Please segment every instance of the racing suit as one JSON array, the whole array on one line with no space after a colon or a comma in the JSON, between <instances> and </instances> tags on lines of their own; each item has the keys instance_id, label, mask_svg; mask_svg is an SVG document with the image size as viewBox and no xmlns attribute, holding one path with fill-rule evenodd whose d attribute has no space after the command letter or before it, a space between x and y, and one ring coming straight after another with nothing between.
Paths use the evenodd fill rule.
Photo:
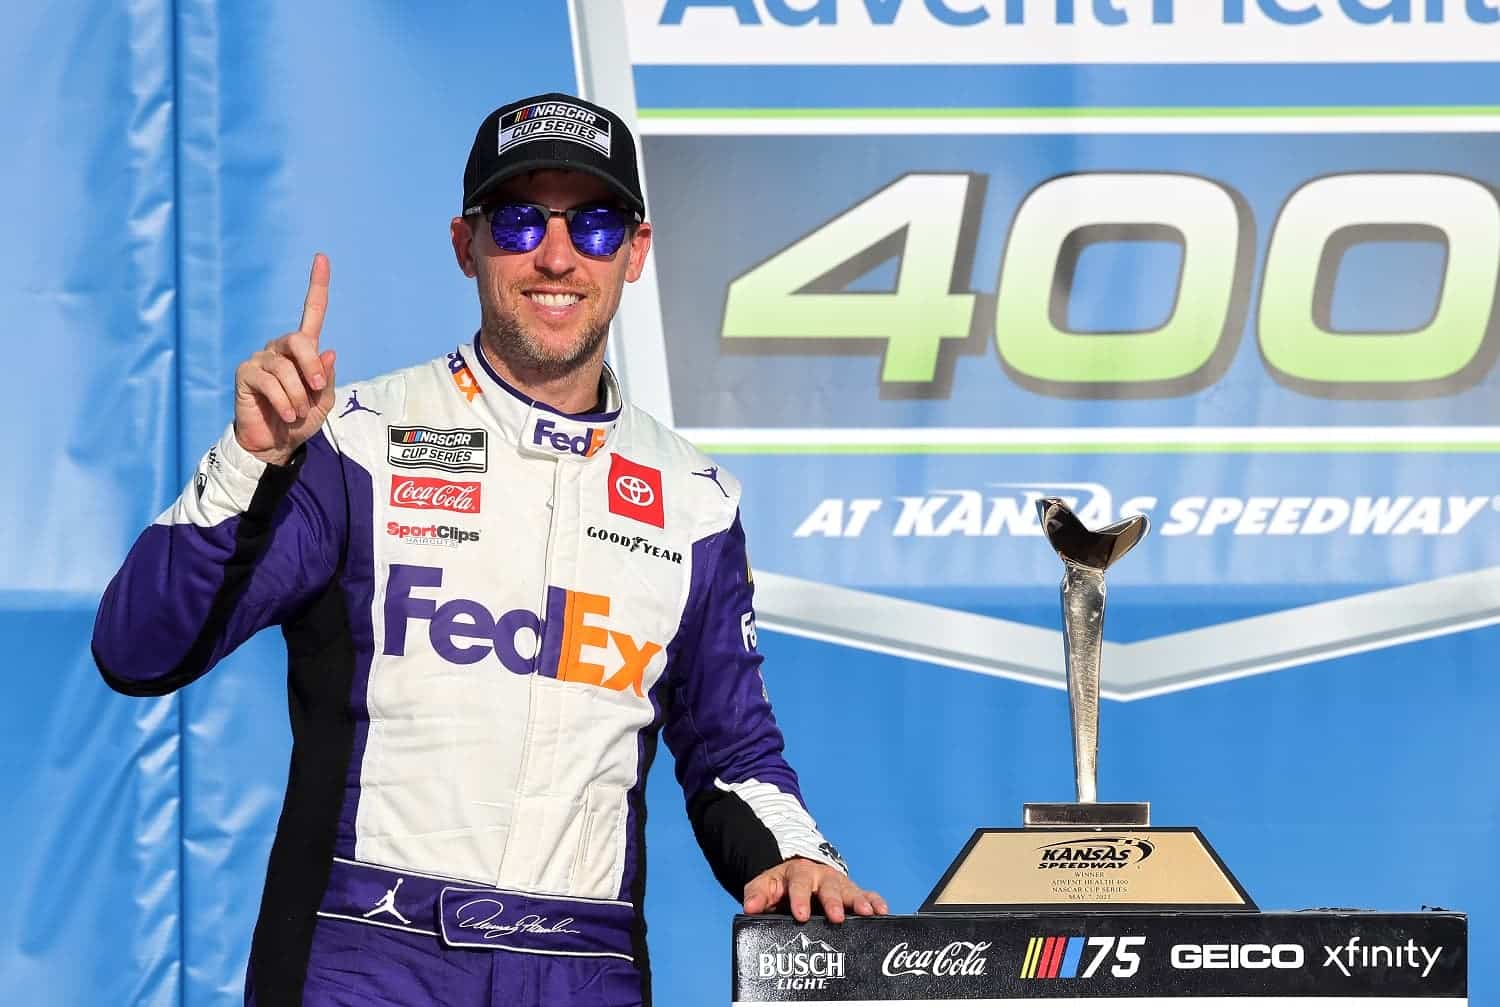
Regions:
<instances>
[{"instance_id":1,"label":"racing suit","mask_svg":"<svg viewBox=\"0 0 1500 1007\"><path fill-rule=\"evenodd\" d=\"M103 597L94 633L94 657L109 685L131 695L162 695L190 683L260 628L279 623L286 639L293 746L286 797L272 850L247 976L247 1004L643 1004L651 1001L643 919L645 782L659 731L672 751L694 831L719 881L737 897L750 877L793 855L843 867L806 811L761 682L737 481L683 440L623 401L606 369L601 413L565 416L518 393L493 371L475 342L425 364L338 390L333 416L283 467L260 463L226 430L175 504L142 534Z\"/></svg>"}]
</instances>

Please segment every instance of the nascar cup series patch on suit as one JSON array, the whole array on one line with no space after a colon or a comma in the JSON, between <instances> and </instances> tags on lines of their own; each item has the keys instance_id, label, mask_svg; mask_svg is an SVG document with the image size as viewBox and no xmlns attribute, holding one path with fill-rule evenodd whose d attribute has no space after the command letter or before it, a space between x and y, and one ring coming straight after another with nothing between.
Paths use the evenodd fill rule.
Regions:
<instances>
[{"instance_id":1,"label":"nascar cup series patch on suit","mask_svg":"<svg viewBox=\"0 0 1500 1007\"><path fill-rule=\"evenodd\" d=\"M391 465L402 468L436 468L451 472L483 472L487 470L487 433L479 429L436 429L428 427L410 427L390 426L389 431L390 441L387 459Z\"/></svg>"}]
</instances>

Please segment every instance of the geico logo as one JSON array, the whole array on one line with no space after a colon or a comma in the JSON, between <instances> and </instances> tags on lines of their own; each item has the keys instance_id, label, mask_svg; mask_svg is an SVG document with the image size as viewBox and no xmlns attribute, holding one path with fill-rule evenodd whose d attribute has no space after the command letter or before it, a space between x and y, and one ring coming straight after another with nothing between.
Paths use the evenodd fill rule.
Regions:
<instances>
[{"instance_id":1,"label":"geico logo","mask_svg":"<svg viewBox=\"0 0 1500 1007\"><path fill-rule=\"evenodd\" d=\"M536 667L536 659L545 628L538 614L521 608L495 616L482 602L458 597L442 602L412 595L415 589L442 587L443 569L407 564L391 564L384 605L385 655L405 656L410 621L427 621L430 646L441 658L455 664L474 664L492 655L508 670L517 674L555 674L553 669ZM627 633L608 628L601 621L609 619L611 603L607 596L549 587L549 611L562 611L561 645L555 675L559 680L581 682L619 691L629 688L638 696L644 696L643 677L650 660L663 650L659 643L638 641ZM584 658L587 649L590 657L610 659L609 665Z\"/></svg>"},{"instance_id":2,"label":"geico logo","mask_svg":"<svg viewBox=\"0 0 1500 1007\"><path fill-rule=\"evenodd\" d=\"M435 525L415 526L391 522L387 523L387 534L398 538L433 538L453 541L459 543L479 540L481 532L444 525Z\"/></svg>"},{"instance_id":3,"label":"geico logo","mask_svg":"<svg viewBox=\"0 0 1500 1007\"><path fill-rule=\"evenodd\" d=\"M1171 963L1174 968L1185 970L1210 969L1294 969L1304 965L1304 951L1300 945L1286 944L1271 945L1250 943L1238 944L1174 945L1171 951Z\"/></svg>"},{"instance_id":4,"label":"geico logo","mask_svg":"<svg viewBox=\"0 0 1500 1007\"><path fill-rule=\"evenodd\" d=\"M604 444L604 430L597 428L588 428L585 433L573 436L556 429L556 424L545 418L537 419L533 431L533 444L539 446L545 444L559 452L569 452L586 457L592 457Z\"/></svg>"}]
</instances>

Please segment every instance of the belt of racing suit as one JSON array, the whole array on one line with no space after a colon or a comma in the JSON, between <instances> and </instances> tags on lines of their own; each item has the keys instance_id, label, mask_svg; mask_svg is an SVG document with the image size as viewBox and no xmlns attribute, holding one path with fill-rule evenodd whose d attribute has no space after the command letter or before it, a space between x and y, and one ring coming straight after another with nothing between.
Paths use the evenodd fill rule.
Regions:
<instances>
[{"instance_id":1,"label":"belt of racing suit","mask_svg":"<svg viewBox=\"0 0 1500 1007\"><path fill-rule=\"evenodd\" d=\"M318 916L436 936L449 946L521 953L618 958L634 962L631 936L636 910L626 901L575 898L498 889L458 880L413 873L338 858L333 862Z\"/></svg>"}]
</instances>

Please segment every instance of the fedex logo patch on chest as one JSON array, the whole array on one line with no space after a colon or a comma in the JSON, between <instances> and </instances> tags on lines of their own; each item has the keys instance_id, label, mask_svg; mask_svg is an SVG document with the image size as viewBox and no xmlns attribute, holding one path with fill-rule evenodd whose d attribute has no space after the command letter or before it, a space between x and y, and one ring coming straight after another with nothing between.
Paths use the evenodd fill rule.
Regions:
<instances>
[{"instance_id":1,"label":"fedex logo patch on chest","mask_svg":"<svg viewBox=\"0 0 1500 1007\"><path fill-rule=\"evenodd\" d=\"M635 463L616 453L611 455L611 464L608 479L608 509L612 513L660 528L664 528L664 511L661 474L660 470Z\"/></svg>"}]
</instances>

